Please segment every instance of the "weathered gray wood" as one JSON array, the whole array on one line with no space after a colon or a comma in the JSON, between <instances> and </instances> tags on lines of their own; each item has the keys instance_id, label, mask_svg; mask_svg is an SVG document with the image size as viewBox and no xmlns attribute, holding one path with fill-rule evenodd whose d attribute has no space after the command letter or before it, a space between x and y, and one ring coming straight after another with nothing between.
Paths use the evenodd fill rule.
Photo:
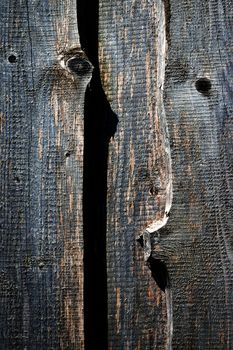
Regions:
<instances>
[{"instance_id":1,"label":"weathered gray wood","mask_svg":"<svg viewBox=\"0 0 233 350\"><path fill-rule=\"evenodd\" d=\"M106 94L119 119L118 129L110 145L109 161L107 243L109 314L109 348L114 349L179 349L229 349L233 347L232 330L233 312L232 239L231 235L232 219L231 195L232 183L232 141L230 137L232 129L232 69L230 53L232 48L232 2L212 0L207 2L195 1L135 1L127 0L123 2L100 0L99 52L102 82ZM150 255L150 245L146 243L146 229L150 234L152 249L151 258L159 259L167 265L170 280L165 295L159 291L142 257ZM168 127L172 166L173 200L167 225L164 215L171 201L168 186L171 181L171 173L166 123ZM144 250L135 241L141 234ZM160 220L164 218L165 226L159 228ZM205 83L198 82L199 78L206 78ZM154 227L150 226L155 219Z\"/></svg>"},{"instance_id":2,"label":"weathered gray wood","mask_svg":"<svg viewBox=\"0 0 233 350\"><path fill-rule=\"evenodd\" d=\"M166 40L164 3L160 1L153 2L145 1L127 1L121 2L100 0L99 53L101 76L104 89L113 110L119 118L119 122L115 136L110 143L108 181L107 260L108 269L109 341L109 349L164 349L169 342L169 331L164 293L157 286L144 260L147 255L141 247L137 240L143 234L147 228L163 226L167 219L165 212L169 211L171 187L171 168L165 116L163 102L163 90L165 67L165 48Z\"/></svg>"},{"instance_id":3,"label":"weathered gray wood","mask_svg":"<svg viewBox=\"0 0 233 350\"><path fill-rule=\"evenodd\" d=\"M83 106L85 89L90 77L92 68L80 49L76 18L76 6L74 0L60 1L19 1L5 0L0 3L1 20L0 29L1 51L0 60L1 82L0 115L1 168L0 172L1 204L0 218L1 222L0 267L1 280L0 301L0 349L84 349L83 318L83 257L82 212L83 124Z\"/></svg>"},{"instance_id":4,"label":"weathered gray wood","mask_svg":"<svg viewBox=\"0 0 233 350\"><path fill-rule=\"evenodd\" d=\"M233 273L232 205L232 95L232 28L233 10L232 1L180 1L178 7L176 1L170 0L170 35L165 92L166 114L172 148L173 187L174 191L171 213L166 232L161 232L160 248L164 253L171 279L173 299L173 349L233 349ZM201 77L210 80L211 88L206 86L207 91L197 91L196 86Z\"/></svg>"}]
</instances>

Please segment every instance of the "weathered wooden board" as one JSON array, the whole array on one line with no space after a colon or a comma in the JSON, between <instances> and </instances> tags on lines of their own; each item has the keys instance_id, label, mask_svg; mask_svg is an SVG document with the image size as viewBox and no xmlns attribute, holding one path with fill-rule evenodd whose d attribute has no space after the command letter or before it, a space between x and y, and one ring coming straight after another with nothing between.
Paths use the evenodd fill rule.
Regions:
<instances>
[{"instance_id":1,"label":"weathered wooden board","mask_svg":"<svg viewBox=\"0 0 233 350\"><path fill-rule=\"evenodd\" d=\"M0 60L1 82L0 117L1 168L0 173L1 200L0 223L1 227L0 260L1 288L0 293L0 349L84 349L83 314L83 247L82 224L83 112L84 95L87 84L90 78L92 68L80 49L76 17L76 5L74 0L23 1L3 0L0 4L1 19L0 30L1 49Z\"/></svg>"},{"instance_id":2,"label":"weathered wooden board","mask_svg":"<svg viewBox=\"0 0 233 350\"><path fill-rule=\"evenodd\" d=\"M160 234L160 243L154 245L154 256L157 256L156 250L161 249L164 253L171 279L173 299L173 349L233 349L233 271L232 204L232 99L232 28L233 10L232 1L182 1L177 6L177 1L170 1L170 14L168 63L166 71L165 98L166 115L169 128L171 146L174 194L170 218L165 231Z\"/></svg>"},{"instance_id":3,"label":"weathered wooden board","mask_svg":"<svg viewBox=\"0 0 233 350\"><path fill-rule=\"evenodd\" d=\"M119 123L115 135L110 142L108 180L107 229L108 301L108 319L109 349L164 349L170 341L165 299L165 294L158 288L144 259L147 254L142 248L137 240L146 230L162 226L168 220L165 212L169 210L171 198L171 169L168 138L163 102L163 91L166 54L165 9L162 1L110 1L101 0L99 19L99 55L101 76L104 89L113 111L118 115Z\"/></svg>"},{"instance_id":4,"label":"weathered wooden board","mask_svg":"<svg viewBox=\"0 0 233 350\"><path fill-rule=\"evenodd\" d=\"M231 1L175 1L110 1L100 0L99 54L102 82L106 95L119 119L118 129L110 144L108 180L107 258L108 262L109 349L231 349L233 345L233 302L232 239L231 235L232 219L232 208L230 204L232 183L232 141L230 137L232 130L232 65L229 60L232 47L232 5ZM163 278L159 278L163 261L167 266L169 277L165 295L157 288L143 257L148 258L151 247L153 251L150 258L153 274L161 282ZM143 250L135 240L142 235ZM173 198L170 211L172 188Z\"/></svg>"}]
</instances>

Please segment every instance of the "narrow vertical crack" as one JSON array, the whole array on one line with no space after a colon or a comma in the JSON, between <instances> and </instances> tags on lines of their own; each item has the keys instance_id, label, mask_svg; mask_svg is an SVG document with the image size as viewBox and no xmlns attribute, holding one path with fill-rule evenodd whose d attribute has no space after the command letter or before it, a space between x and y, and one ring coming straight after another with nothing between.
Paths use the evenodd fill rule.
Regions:
<instances>
[{"instance_id":1,"label":"narrow vertical crack","mask_svg":"<svg viewBox=\"0 0 233 350\"><path fill-rule=\"evenodd\" d=\"M168 45L170 41L170 19L171 15L170 0L163 0L164 2L165 21L165 26L166 38Z\"/></svg>"},{"instance_id":2,"label":"narrow vertical crack","mask_svg":"<svg viewBox=\"0 0 233 350\"><path fill-rule=\"evenodd\" d=\"M84 321L85 343L85 350L99 349L104 350L108 348L107 341L108 332L107 325L107 276L106 253L106 206L107 184L107 168L108 148L109 140L115 133L118 120L116 116L112 111L102 88L101 83L98 60L98 9L99 5L98 0L77 0L77 6L78 22L81 46L94 67L93 76L86 92L84 118L84 168L83 201L84 239Z\"/></svg>"}]
</instances>

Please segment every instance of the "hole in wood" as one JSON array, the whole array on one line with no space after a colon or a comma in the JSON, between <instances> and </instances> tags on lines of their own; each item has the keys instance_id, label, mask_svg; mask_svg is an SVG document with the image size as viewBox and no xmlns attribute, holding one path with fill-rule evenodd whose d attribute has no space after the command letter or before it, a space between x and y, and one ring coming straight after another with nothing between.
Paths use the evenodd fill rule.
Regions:
<instances>
[{"instance_id":1,"label":"hole in wood","mask_svg":"<svg viewBox=\"0 0 233 350\"><path fill-rule=\"evenodd\" d=\"M65 153L65 157L68 158L70 157L71 153L72 152L68 151Z\"/></svg>"},{"instance_id":2,"label":"hole in wood","mask_svg":"<svg viewBox=\"0 0 233 350\"><path fill-rule=\"evenodd\" d=\"M43 269L45 265L44 262L39 262L39 265L38 266L41 271Z\"/></svg>"},{"instance_id":3,"label":"hole in wood","mask_svg":"<svg viewBox=\"0 0 233 350\"><path fill-rule=\"evenodd\" d=\"M153 186L152 185L149 191L150 194L153 195L158 195L159 191L157 187Z\"/></svg>"},{"instance_id":4,"label":"hole in wood","mask_svg":"<svg viewBox=\"0 0 233 350\"><path fill-rule=\"evenodd\" d=\"M141 235L137 240L137 241L140 245L143 249L144 244L143 239L143 235Z\"/></svg>"},{"instance_id":5,"label":"hole in wood","mask_svg":"<svg viewBox=\"0 0 233 350\"><path fill-rule=\"evenodd\" d=\"M16 56L12 54L12 56L11 54L8 58L8 61L11 63L15 63L17 60Z\"/></svg>"},{"instance_id":6,"label":"hole in wood","mask_svg":"<svg viewBox=\"0 0 233 350\"><path fill-rule=\"evenodd\" d=\"M20 181L19 177L15 177L15 181L18 185L20 182Z\"/></svg>"},{"instance_id":7,"label":"hole in wood","mask_svg":"<svg viewBox=\"0 0 233 350\"><path fill-rule=\"evenodd\" d=\"M148 260L148 266L151 271L152 275L152 276L160 289L164 292L165 292L165 289L169 287L169 277L168 273L167 268L164 262L163 263L160 259L156 259L151 256L150 256Z\"/></svg>"},{"instance_id":8,"label":"hole in wood","mask_svg":"<svg viewBox=\"0 0 233 350\"><path fill-rule=\"evenodd\" d=\"M201 78L196 81L195 86L198 92L205 94L209 92L211 89L211 81L207 78Z\"/></svg>"}]
</instances>

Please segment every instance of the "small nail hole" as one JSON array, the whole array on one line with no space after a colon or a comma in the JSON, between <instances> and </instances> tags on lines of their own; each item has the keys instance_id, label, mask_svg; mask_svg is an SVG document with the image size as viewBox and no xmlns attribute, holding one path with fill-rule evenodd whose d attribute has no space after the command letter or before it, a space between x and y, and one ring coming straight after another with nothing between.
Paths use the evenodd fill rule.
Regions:
<instances>
[{"instance_id":1,"label":"small nail hole","mask_svg":"<svg viewBox=\"0 0 233 350\"><path fill-rule=\"evenodd\" d=\"M198 92L199 90L199 92L204 94L209 92L211 88L211 81L207 78L201 78L196 81L195 86L197 90Z\"/></svg>"},{"instance_id":2,"label":"small nail hole","mask_svg":"<svg viewBox=\"0 0 233 350\"><path fill-rule=\"evenodd\" d=\"M65 157L67 158L70 157L71 153L72 152L68 151L65 153Z\"/></svg>"},{"instance_id":3,"label":"small nail hole","mask_svg":"<svg viewBox=\"0 0 233 350\"><path fill-rule=\"evenodd\" d=\"M11 55L8 57L8 61L11 63L15 63L17 60L16 56L15 55Z\"/></svg>"},{"instance_id":4,"label":"small nail hole","mask_svg":"<svg viewBox=\"0 0 233 350\"><path fill-rule=\"evenodd\" d=\"M19 177L15 177L15 181L18 185L20 182L20 181Z\"/></svg>"},{"instance_id":5,"label":"small nail hole","mask_svg":"<svg viewBox=\"0 0 233 350\"><path fill-rule=\"evenodd\" d=\"M159 190L157 189L159 188L155 188L157 187L152 186L149 191L150 194L153 195L158 195Z\"/></svg>"},{"instance_id":6,"label":"small nail hole","mask_svg":"<svg viewBox=\"0 0 233 350\"><path fill-rule=\"evenodd\" d=\"M45 262L40 262L39 265L39 269L43 269L45 264L43 263Z\"/></svg>"}]
</instances>

